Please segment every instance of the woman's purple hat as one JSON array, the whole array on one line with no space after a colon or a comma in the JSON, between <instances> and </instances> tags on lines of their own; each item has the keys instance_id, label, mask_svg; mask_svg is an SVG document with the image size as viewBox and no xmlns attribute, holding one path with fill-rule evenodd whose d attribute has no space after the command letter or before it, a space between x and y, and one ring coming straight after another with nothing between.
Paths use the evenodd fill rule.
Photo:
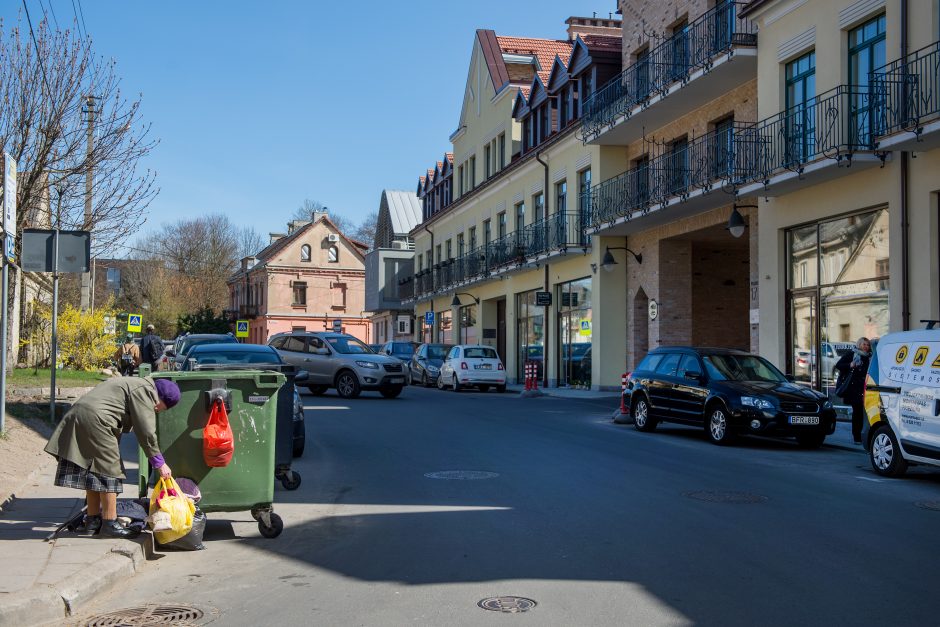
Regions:
<instances>
[{"instance_id":1,"label":"woman's purple hat","mask_svg":"<svg viewBox=\"0 0 940 627\"><path fill-rule=\"evenodd\" d=\"M179 402L181 395L180 389L176 383L168 379L155 379L155 384L158 395L161 401L163 401L167 408L171 408Z\"/></svg>"}]
</instances>

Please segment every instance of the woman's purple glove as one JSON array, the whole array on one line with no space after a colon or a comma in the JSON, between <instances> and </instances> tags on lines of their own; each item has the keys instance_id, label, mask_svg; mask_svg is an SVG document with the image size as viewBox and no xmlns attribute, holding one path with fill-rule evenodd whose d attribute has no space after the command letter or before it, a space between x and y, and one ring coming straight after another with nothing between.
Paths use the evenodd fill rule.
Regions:
<instances>
[{"instance_id":1,"label":"woman's purple glove","mask_svg":"<svg viewBox=\"0 0 940 627\"><path fill-rule=\"evenodd\" d=\"M152 468L159 468L165 465L165 461L163 455L158 453L158 454L149 458L149 463Z\"/></svg>"}]
</instances>

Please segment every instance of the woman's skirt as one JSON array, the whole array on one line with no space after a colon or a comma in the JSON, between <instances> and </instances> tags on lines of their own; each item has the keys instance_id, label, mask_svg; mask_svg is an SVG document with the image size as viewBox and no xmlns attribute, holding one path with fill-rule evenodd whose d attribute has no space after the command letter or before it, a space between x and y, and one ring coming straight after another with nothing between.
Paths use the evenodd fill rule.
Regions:
<instances>
[{"instance_id":1,"label":"woman's skirt","mask_svg":"<svg viewBox=\"0 0 940 627\"><path fill-rule=\"evenodd\" d=\"M93 472L65 459L60 459L58 465L54 482L56 486L99 492L121 493L123 490L122 479L110 477Z\"/></svg>"}]
</instances>

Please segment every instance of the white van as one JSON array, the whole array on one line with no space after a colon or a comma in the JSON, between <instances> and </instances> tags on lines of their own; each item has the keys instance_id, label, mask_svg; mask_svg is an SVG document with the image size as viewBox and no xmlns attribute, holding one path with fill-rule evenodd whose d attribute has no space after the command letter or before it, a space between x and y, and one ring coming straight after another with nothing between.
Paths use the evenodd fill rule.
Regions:
<instances>
[{"instance_id":1,"label":"white van","mask_svg":"<svg viewBox=\"0 0 940 627\"><path fill-rule=\"evenodd\" d=\"M863 433L863 441L875 471L883 476L898 477L904 474L909 464L922 464L940 466L940 328L937 321L927 321L927 328L922 330L891 333L880 339L874 349L868 372L865 393L865 407L868 420Z\"/></svg>"}]
</instances>

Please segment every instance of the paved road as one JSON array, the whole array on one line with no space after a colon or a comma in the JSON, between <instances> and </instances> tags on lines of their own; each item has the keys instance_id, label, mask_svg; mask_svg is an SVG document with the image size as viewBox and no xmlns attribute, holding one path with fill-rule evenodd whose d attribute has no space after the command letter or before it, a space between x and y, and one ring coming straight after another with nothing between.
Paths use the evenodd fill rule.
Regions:
<instances>
[{"instance_id":1,"label":"paved road","mask_svg":"<svg viewBox=\"0 0 940 627\"><path fill-rule=\"evenodd\" d=\"M725 625L928 625L940 623L940 511L918 508L915 501L940 501L940 472L918 471L904 481L879 480L869 469L864 454L833 449L806 452L787 442L753 440L727 449L708 444L698 430L668 426L648 435L610 422L607 403L408 388L401 398L390 402L370 393L357 400L307 397L308 450L298 465L305 482L297 492L276 491L277 507L288 527L278 540L263 540L247 513L210 521L207 552L167 554L95 608L101 613L148 602L187 603L218 610L218 624L423 625ZM477 608L479 600L503 594L533 598L539 605L525 614L507 616ZM425 473L454 470L485 471L499 476L475 480L431 479ZM752 495L756 503L732 503L703 500L724 491Z\"/></svg>"}]
</instances>

